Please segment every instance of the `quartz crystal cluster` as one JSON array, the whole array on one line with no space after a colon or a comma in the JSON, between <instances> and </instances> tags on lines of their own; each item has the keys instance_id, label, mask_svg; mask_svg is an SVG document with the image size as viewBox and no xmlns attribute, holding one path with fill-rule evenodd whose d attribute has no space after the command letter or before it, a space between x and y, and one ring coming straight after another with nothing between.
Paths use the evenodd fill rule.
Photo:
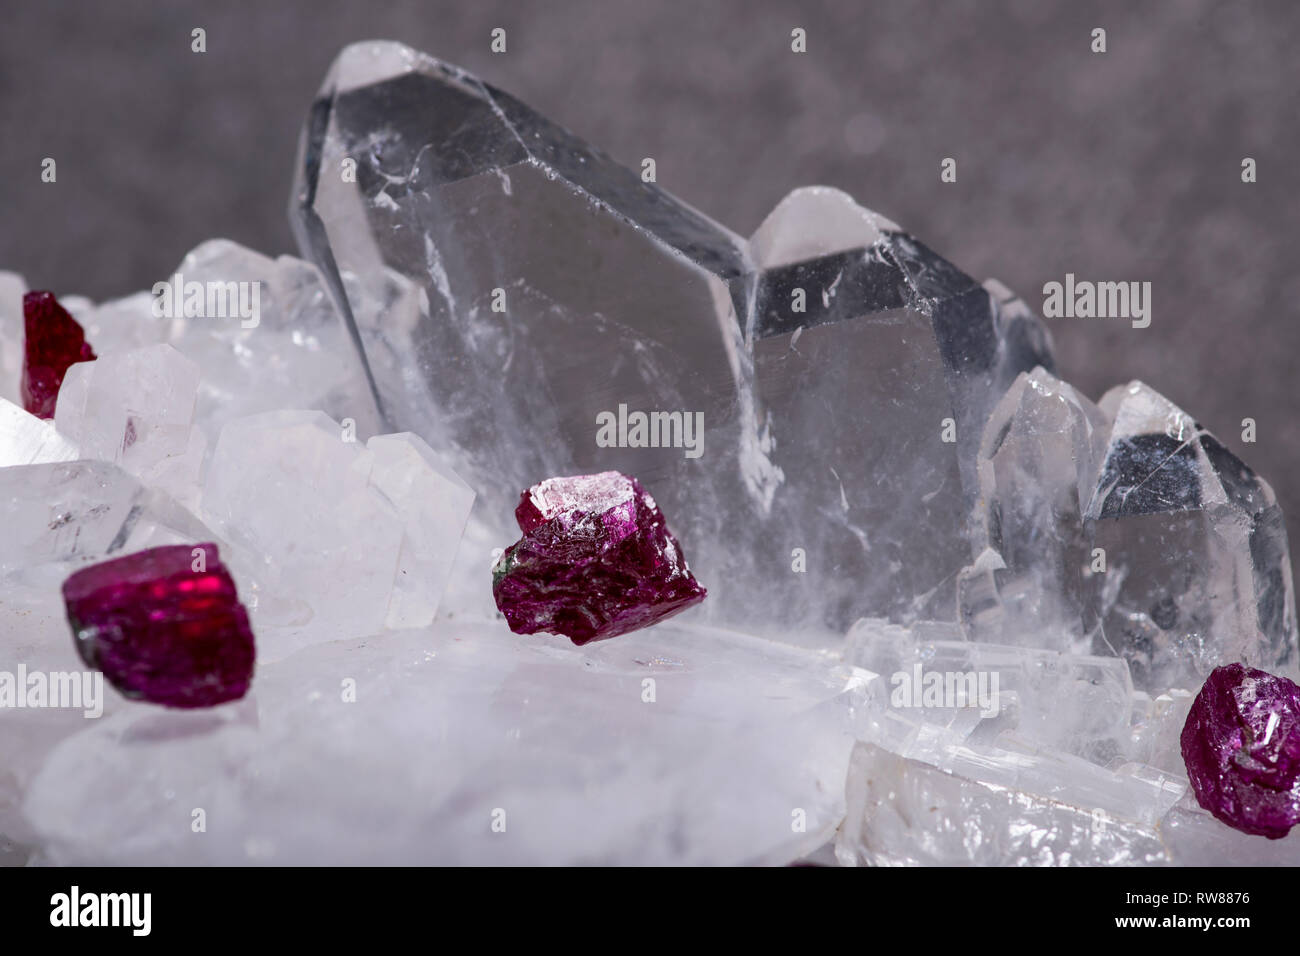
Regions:
<instances>
[{"instance_id":1,"label":"quartz crystal cluster","mask_svg":"<svg viewBox=\"0 0 1300 956\"><path fill-rule=\"evenodd\" d=\"M289 212L303 258L268 259L227 242L206 242L183 260L165 289L99 305L60 295L89 352L64 331L40 365L23 338L21 279L0 276L0 672L77 669L60 591L88 566L164 546L212 544L245 606L257 644L257 673L243 699L201 710L163 710L110 691L98 721L69 708L0 706L0 854L49 863L736 863L1160 865L1300 863L1294 804L1297 643L1291 568L1282 516L1269 486L1184 412L1142 382L1118 386L1095 403L1056 377L1045 326L1001 283L976 281L894 224L831 188L796 189L743 239L481 79L396 43L359 43L341 52L306 118ZM57 372L37 416L28 368ZM209 840L191 838L191 810L209 807Z\"/></svg>"}]
</instances>

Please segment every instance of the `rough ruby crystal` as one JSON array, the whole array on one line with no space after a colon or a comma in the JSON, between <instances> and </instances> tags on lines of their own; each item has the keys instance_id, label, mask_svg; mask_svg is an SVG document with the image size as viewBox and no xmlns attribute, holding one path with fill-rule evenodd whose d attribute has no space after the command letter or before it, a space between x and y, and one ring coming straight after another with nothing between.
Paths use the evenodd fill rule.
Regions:
<instances>
[{"instance_id":1,"label":"rough ruby crystal","mask_svg":"<svg viewBox=\"0 0 1300 956\"><path fill-rule=\"evenodd\" d=\"M566 635L576 644L611 638L650 625L702 601L707 592L694 578L656 503L634 478L612 471L593 475L551 478L524 491L515 516L524 537L504 552L494 569L493 597L515 633L551 632Z\"/></svg>"},{"instance_id":2,"label":"rough ruby crystal","mask_svg":"<svg viewBox=\"0 0 1300 956\"><path fill-rule=\"evenodd\" d=\"M58 302L53 293L46 291L33 291L25 294L23 300L25 341L24 358L21 380L21 397L25 410L46 420L54 417L58 393L68 367L76 363L95 359L96 355L85 339L84 330Z\"/></svg>"},{"instance_id":3,"label":"rough ruby crystal","mask_svg":"<svg viewBox=\"0 0 1300 956\"><path fill-rule=\"evenodd\" d=\"M65 604L81 657L88 665L99 669L124 696L179 708L207 707L240 698L247 692L254 671L255 647L248 617L214 543L157 547L87 567L72 574L62 585Z\"/></svg>"},{"instance_id":4,"label":"rough ruby crystal","mask_svg":"<svg viewBox=\"0 0 1300 956\"><path fill-rule=\"evenodd\" d=\"M1300 819L1300 686L1288 679L1236 663L1214 669L1193 703L1181 736L1181 749L1193 789L1201 806L1225 823L1247 833L1281 839Z\"/></svg>"}]
</instances>

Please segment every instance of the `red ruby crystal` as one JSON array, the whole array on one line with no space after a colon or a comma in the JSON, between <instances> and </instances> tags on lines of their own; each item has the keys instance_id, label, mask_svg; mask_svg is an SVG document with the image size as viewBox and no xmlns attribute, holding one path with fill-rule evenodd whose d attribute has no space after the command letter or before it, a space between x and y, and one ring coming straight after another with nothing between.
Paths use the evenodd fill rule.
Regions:
<instances>
[{"instance_id":1,"label":"red ruby crystal","mask_svg":"<svg viewBox=\"0 0 1300 956\"><path fill-rule=\"evenodd\" d=\"M1277 839L1285 836L1300 820L1300 686L1289 679L1236 663L1216 668L1207 679L1190 710L1181 737L1181 748L1191 785L1199 803L1221 821L1241 831Z\"/></svg>"},{"instance_id":2,"label":"red ruby crystal","mask_svg":"<svg viewBox=\"0 0 1300 956\"><path fill-rule=\"evenodd\" d=\"M692 574L655 501L635 479L614 471L601 474L547 479L524 492L515 514L524 537L504 553L494 570L494 598L515 633L549 632L563 634L579 645L646 627L702 601L707 593Z\"/></svg>"},{"instance_id":3,"label":"red ruby crystal","mask_svg":"<svg viewBox=\"0 0 1300 956\"><path fill-rule=\"evenodd\" d=\"M21 396L24 408L29 412L47 420L54 417L58 393L67 370L72 364L95 359L96 355L85 339L84 330L58 302L53 293L46 291L32 291L24 295L23 303L25 338L24 361L21 380Z\"/></svg>"},{"instance_id":4,"label":"red ruby crystal","mask_svg":"<svg viewBox=\"0 0 1300 956\"><path fill-rule=\"evenodd\" d=\"M87 567L72 574L62 585L65 604L80 655L88 665L99 669L124 696L179 708L207 707L243 697L247 691L254 671L255 647L248 617L214 543L158 547Z\"/></svg>"}]
</instances>

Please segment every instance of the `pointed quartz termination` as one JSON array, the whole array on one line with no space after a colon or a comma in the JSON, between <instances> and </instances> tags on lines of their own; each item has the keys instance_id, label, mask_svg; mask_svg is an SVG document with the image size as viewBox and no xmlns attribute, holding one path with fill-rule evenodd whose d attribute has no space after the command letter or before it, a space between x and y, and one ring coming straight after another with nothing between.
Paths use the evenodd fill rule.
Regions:
<instances>
[{"instance_id":1,"label":"pointed quartz termination","mask_svg":"<svg viewBox=\"0 0 1300 956\"><path fill-rule=\"evenodd\" d=\"M770 484L770 513L764 530L786 547L764 549L773 560L762 572L767 580L789 580L789 549L802 546L815 566L798 576L786 603L806 620L822 615L829 626L856 612L902 619L952 619L968 513L974 498L974 456L983 424L993 403L1020 370L1051 363L1049 343L1040 323L998 286L994 295L888 221L861 207L839 190L811 187L794 191L775 208L750 241L759 272L750 313L757 415L769 440L768 465L780 478Z\"/></svg>"},{"instance_id":2,"label":"pointed quartz termination","mask_svg":"<svg viewBox=\"0 0 1300 956\"><path fill-rule=\"evenodd\" d=\"M1288 676L1297 676L1296 616L1290 560L1283 517L1270 486L1176 406L1140 382L1112 389L1100 402L1101 411L1113 422L1106 451L1085 516L1089 547L1104 549L1108 570L1091 576L1091 605L1101 620L1101 632L1094 641L1094 653L1116 653L1129 661L1136 687L1156 692L1175 687L1196 688L1216 666L1238 662Z\"/></svg>"},{"instance_id":3,"label":"pointed quartz termination","mask_svg":"<svg viewBox=\"0 0 1300 956\"><path fill-rule=\"evenodd\" d=\"M304 128L291 214L301 250L326 274L352 324L390 426L413 430L442 452L480 493L480 517L502 538L514 495L547 474L635 473L668 514L698 573L712 584L712 619L776 634L824 632L839 636L861 614L955 616L955 581L961 568L981 421L1016 372L1051 362L1042 326L999 287L987 290L888 222L833 189L800 190L784 201L749 244L505 94L450 65L393 43L363 43L346 48L335 62ZM692 449L676 430L643 443L620 426L617 442L598 441L600 417L659 411L703 423L703 442ZM808 558L806 575L790 570L795 548ZM793 310L795 288L802 290L803 312ZM957 441L942 441L949 418Z\"/></svg>"},{"instance_id":4,"label":"pointed quartz termination","mask_svg":"<svg viewBox=\"0 0 1300 956\"><path fill-rule=\"evenodd\" d=\"M1071 653L1089 653L1096 617L1087 600L1091 557L1083 523L1109 431L1109 422L1093 403L1043 369L1021 374L995 407L984 433L977 463L980 496L973 541L976 560L963 572L960 584L960 613L970 635L979 640L1031 646Z\"/></svg>"},{"instance_id":5,"label":"pointed quartz termination","mask_svg":"<svg viewBox=\"0 0 1300 956\"><path fill-rule=\"evenodd\" d=\"M1199 686L1214 667L1236 661L1291 675L1297 665L1296 626L1289 554L1281 512L1268 485L1171 402L1140 382L1110 390L1098 406L1041 370L1017 380L988 422L978 464L981 494L977 512L976 559L962 574L961 610L965 626L974 639L1120 657L1128 662L1136 689L1156 696Z\"/></svg>"}]
</instances>

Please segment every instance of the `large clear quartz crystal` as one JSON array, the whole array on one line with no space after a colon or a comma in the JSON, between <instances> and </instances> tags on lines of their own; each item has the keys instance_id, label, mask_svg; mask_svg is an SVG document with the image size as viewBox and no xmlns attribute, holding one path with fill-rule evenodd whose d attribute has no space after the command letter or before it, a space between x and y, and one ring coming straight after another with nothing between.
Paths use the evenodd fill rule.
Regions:
<instances>
[{"instance_id":1,"label":"large clear quartz crystal","mask_svg":"<svg viewBox=\"0 0 1300 956\"><path fill-rule=\"evenodd\" d=\"M1050 361L1044 330L1000 287L987 290L887 221L831 189L796 190L746 242L499 90L447 64L391 42L347 47L334 64L304 130L292 214L301 250L328 276L363 348L372 382L390 426L419 432L480 490L480 517L507 538L509 509L520 489L552 475L618 470L636 476L662 505L710 596L703 613L800 640L841 633L858 615L956 617L956 579L964 563L966 514L974 499L973 451L989 408L1016 373ZM597 441L601 417L653 413L673 413L684 426L703 416L702 444L690 447L685 430L659 435L659 448Z\"/></svg>"}]
</instances>

